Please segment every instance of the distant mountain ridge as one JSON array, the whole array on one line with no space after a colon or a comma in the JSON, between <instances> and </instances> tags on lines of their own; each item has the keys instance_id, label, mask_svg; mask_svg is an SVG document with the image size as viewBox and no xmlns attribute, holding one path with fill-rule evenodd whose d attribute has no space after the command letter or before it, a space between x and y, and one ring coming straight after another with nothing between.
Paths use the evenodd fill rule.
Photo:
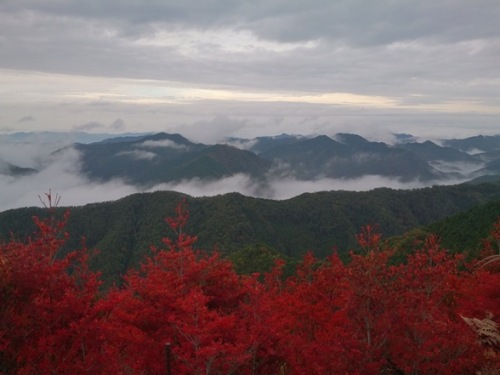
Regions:
<instances>
[{"instance_id":1,"label":"distant mountain ridge","mask_svg":"<svg viewBox=\"0 0 500 375\"><path fill-rule=\"evenodd\" d=\"M402 182L415 181L439 183L454 179L473 179L485 175L496 175L500 173L497 163L500 158L500 137L474 137L463 140L442 141L442 146L427 140L422 143L415 142L407 135L401 138L404 142L393 145L370 141L356 134L339 133L331 137L324 135L312 137L284 134L277 136L250 139L228 138L226 142L211 145L193 142L179 134L158 133L139 136L115 137L92 143L75 145L82 155L82 170L90 179L102 181L119 178L136 185L145 186L191 179L212 180L241 174L264 181L268 179L288 177L306 181L326 178L337 179L351 179L371 175L397 179ZM471 155L463 150L486 145L488 154ZM468 172L461 172L462 163L467 163Z\"/></svg>"},{"instance_id":2,"label":"distant mountain ridge","mask_svg":"<svg viewBox=\"0 0 500 375\"><path fill-rule=\"evenodd\" d=\"M489 136L481 135L470 137L462 139L457 139L443 140L443 145L455 148L461 151L467 152L474 151L490 152L492 151L499 150L500 139L500 135Z\"/></svg>"},{"instance_id":3,"label":"distant mountain ridge","mask_svg":"<svg viewBox=\"0 0 500 375\"><path fill-rule=\"evenodd\" d=\"M400 147L414 153L424 161L433 161L438 160L452 162L464 162L479 163L478 158L467 153L448 146L440 146L433 142L429 141L426 141L422 143L413 142L400 145Z\"/></svg>"},{"instance_id":4,"label":"distant mountain ridge","mask_svg":"<svg viewBox=\"0 0 500 375\"><path fill-rule=\"evenodd\" d=\"M16 132L4 134L0 134L0 141L7 142L19 142L56 143L60 142L67 143L89 143L98 142L107 139L112 139L116 137L142 136L153 133L122 133L118 135L107 133L91 133L80 131L65 132L49 131L43 131L39 132Z\"/></svg>"},{"instance_id":5,"label":"distant mountain ridge","mask_svg":"<svg viewBox=\"0 0 500 375\"><path fill-rule=\"evenodd\" d=\"M7 162L0 160L0 175L4 175L8 176L15 177L23 176L33 174L37 172L37 170L33 168L29 168L17 166Z\"/></svg>"},{"instance_id":6,"label":"distant mountain ridge","mask_svg":"<svg viewBox=\"0 0 500 375\"><path fill-rule=\"evenodd\" d=\"M347 133L309 135L287 134L249 138L230 137L212 145L194 142L180 134L156 133L91 134L80 132L60 133L56 132L0 134L0 141L9 144L0 153L0 161L4 162L0 175L16 180L21 185L25 176L30 175L31 181L43 181L58 169L64 174L68 174L68 183L98 185L108 182L116 185L126 185L129 192L161 189L175 189L201 195L207 181L214 187L208 190L208 195L230 191L231 186L237 191L254 196L276 199L287 198L302 192L334 189L365 190L380 186L410 188L466 182L476 183L500 180L500 136L478 136L461 139L426 141L408 134L394 134L390 143L369 140L357 134ZM232 186L222 185L218 182L232 182ZM65 152L69 146L78 152ZM32 154L23 154L24 150L33 150Z\"/></svg>"},{"instance_id":7,"label":"distant mountain ridge","mask_svg":"<svg viewBox=\"0 0 500 375\"><path fill-rule=\"evenodd\" d=\"M119 178L136 185L146 185L197 178L202 179L217 179L235 174L242 173L257 177L263 175L271 165L268 161L260 158L252 152L224 144L208 145L193 143L179 134L158 133L153 135L138 137L115 138L95 143L74 145L82 154L82 171L93 179L104 180Z\"/></svg>"}]
</instances>

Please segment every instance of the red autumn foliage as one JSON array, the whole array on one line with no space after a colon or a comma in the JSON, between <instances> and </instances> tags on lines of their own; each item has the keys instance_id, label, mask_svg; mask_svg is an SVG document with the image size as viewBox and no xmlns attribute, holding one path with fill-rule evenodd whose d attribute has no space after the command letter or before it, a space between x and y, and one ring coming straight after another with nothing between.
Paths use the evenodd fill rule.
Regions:
<instances>
[{"instance_id":1,"label":"red autumn foliage","mask_svg":"<svg viewBox=\"0 0 500 375\"><path fill-rule=\"evenodd\" d=\"M185 200L178 206L175 217L165 220L176 233L175 239L164 239L162 246L136 270L128 273L122 286L105 292L99 292L98 275L87 268L88 252L85 247L63 256L60 252L65 239L64 226L67 215L61 220L36 220L39 231L26 243L13 240L0 246L0 374L157 374L166 372L164 345L170 342L172 374L290 374L473 373L483 368L498 369L498 348L486 348L461 316L483 318L487 313L498 323L498 274L485 269L477 270L466 265L462 257L451 255L441 248L436 237L430 236L420 250L409 256L405 263L395 265L391 263L392 250L381 242L381 236L372 225L363 228L358 238L363 254L351 253L351 261L344 264L336 254L321 261L308 252L292 277L284 279L282 260L265 277L236 275L231 263L218 255L194 250L195 238L184 233L189 214Z\"/></svg>"},{"instance_id":2,"label":"red autumn foliage","mask_svg":"<svg viewBox=\"0 0 500 375\"><path fill-rule=\"evenodd\" d=\"M90 271L87 266L88 254L85 247L61 257L59 253L66 237L63 229L67 218L67 213L60 222L51 217L46 220L35 219L38 229L33 238L24 243L13 240L1 246L0 293L1 298L0 315L0 371L21 374L82 372L89 364L86 357L89 323L93 316L99 286L98 275Z\"/></svg>"}]
</instances>

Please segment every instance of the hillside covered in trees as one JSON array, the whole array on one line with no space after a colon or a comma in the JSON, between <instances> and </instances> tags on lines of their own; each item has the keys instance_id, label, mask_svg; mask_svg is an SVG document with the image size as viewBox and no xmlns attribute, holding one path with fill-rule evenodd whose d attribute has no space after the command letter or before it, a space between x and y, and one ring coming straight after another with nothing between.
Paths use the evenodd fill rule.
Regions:
<instances>
[{"instance_id":1,"label":"hillside covered in trees","mask_svg":"<svg viewBox=\"0 0 500 375\"><path fill-rule=\"evenodd\" d=\"M116 282L129 268L137 266L144 256L150 254L150 245L159 245L164 234L164 217L175 208L179 201L186 197L189 204L191 215L186 231L197 234L198 246L210 252L215 250L241 264L245 258L252 260L260 253L273 259L278 256L299 260L307 251L311 251L320 259L332 254L334 247L344 259L349 248L356 248L356 235L363 226L369 224L375 225L386 237L399 236L410 230L434 223L482 204L500 199L500 187L494 184L438 186L430 188L407 190L378 189L367 192L336 191L304 194L288 200L280 201L253 198L234 193L211 197L196 198L173 192L161 192L137 194L116 201L71 208L67 228L71 236L65 249L77 248L83 236L89 248L97 248L99 252L91 263L93 269L103 272L103 279L108 283ZM13 233L17 239L24 240L35 228L31 217L44 216L47 212L41 208L24 208L0 212L0 239L7 241ZM457 246L448 246L459 251L464 251L462 244L467 244L467 250L475 251L480 238L485 236L490 225L495 219L496 204L483 220L473 219L468 227L463 219L450 226L456 229ZM454 230L435 227L431 231L439 234L447 244L454 245L453 240L446 235ZM259 266L245 265L247 271L262 271ZM60 207L60 215L68 208Z\"/></svg>"}]
</instances>

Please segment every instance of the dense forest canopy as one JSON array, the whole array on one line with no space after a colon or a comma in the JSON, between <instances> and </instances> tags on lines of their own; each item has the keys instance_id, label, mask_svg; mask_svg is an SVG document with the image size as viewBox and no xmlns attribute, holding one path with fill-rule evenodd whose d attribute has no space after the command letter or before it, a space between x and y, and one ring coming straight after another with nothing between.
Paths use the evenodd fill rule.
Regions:
<instances>
[{"instance_id":1,"label":"dense forest canopy","mask_svg":"<svg viewBox=\"0 0 500 375\"><path fill-rule=\"evenodd\" d=\"M196 233L199 246L209 251L216 250L224 256L237 261L238 256L244 258L259 246L270 253L297 260L310 250L319 258L330 256L335 248L344 260L349 248L357 248L356 235L364 225L375 224L386 237L399 236L411 230L434 223L483 204L490 204L489 213L469 221L471 225L466 225L462 218L449 228L436 226L425 232L434 232L440 235L445 244L452 250L477 252L477 242L487 234L488 228L495 219L495 211L500 212L494 202L500 200L500 187L496 184L468 185L464 184L409 190L377 189L366 192L335 191L303 194L291 199L280 201L248 197L237 193L197 198L174 192L162 192L135 194L117 201L73 207L66 227L71 236L64 248L68 251L77 247L83 236L89 248L96 248L100 251L91 263L93 269L103 272L103 279L108 283L116 282L130 267L136 267L144 256L150 253L150 245L159 245L164 234L163 218L174 210L179 201L185 197L189 203L191 217L186 229L191 233ZM42 208L25 208L0 212L0 238L7 241L13 233L18 239L25 239L36 228L30 218L47 214ZM60 214L67 209L61 206ZM262 271L257 266L254 271Z\"/></svg>"}]
</instances>

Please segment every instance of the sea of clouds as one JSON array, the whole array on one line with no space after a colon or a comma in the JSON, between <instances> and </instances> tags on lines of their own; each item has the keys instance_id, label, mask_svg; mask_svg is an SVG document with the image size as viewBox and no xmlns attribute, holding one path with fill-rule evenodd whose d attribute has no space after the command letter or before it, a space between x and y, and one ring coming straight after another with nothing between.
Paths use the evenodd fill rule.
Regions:
<instances>
[{"instance_id":1,"label":"sea of clouds","mask_svg":"<svg viewBox=\"0 0 500 375\"><path fill-rule=\"evenodd\" d=\"M211 196L233 192L238 192L248 196L279 200L288 199L306 192L313 192L335 190L366 191L381 187L387 187L397 189L413 189L432 185L439 182L402 182L397 179L371 175L353 179L340 179L322 178L311 181L298 180L292 177L270 177L264 182L255 180L245 174L238 174L214 181L205 181L200 179L184 180L173 183L164 183L144 188L129 184L119 179L102 182L92 181L81 172L80 152L60 141L52 142L14 142L2 141L0 145L0 161L21 167L37 169L37 173L16 177L0 174L0 211L16 208L32 206L42 206L40 199L48 190L61 197L60 206L78 206L90 203L116 200L134 193L162 190L178 191L193 196ZM447 169L457 170L471 167L464 165L445 165ZM444 183L451 184L462 182L461 180L449 180Z\"/></svg>"}]
</instances>

